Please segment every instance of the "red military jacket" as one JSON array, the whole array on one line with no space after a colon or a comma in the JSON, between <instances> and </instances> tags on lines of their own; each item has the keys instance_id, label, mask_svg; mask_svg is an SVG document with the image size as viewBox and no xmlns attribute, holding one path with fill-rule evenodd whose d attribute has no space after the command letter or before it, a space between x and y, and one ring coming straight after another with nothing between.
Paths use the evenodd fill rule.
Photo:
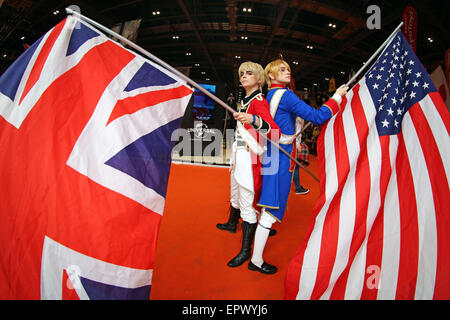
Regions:
<instances>
[{"instance_id":1,"label":"red military jacket","mask_svg":"<svg viewBox=\"0 0 450 320\"><path fill-rule=\"evenodd\" d=\"M259 130L265 129L269 130L266 134L269 139L278 142L280 135L280 129L271 116L269 105L267 101L258 89L249 96L244 98L241 102L241 106L240 108L241 112L246 112L255 115L261 119L261 126L257 128L250 124L245 124L244 126L249 132L260 144L265 142L265 139L258 134ZM252 165L254 188L255 193L253 206L258 212L262 208L256 205L260 197L262 185L262 177L261 173L262 167L261 160L262 156L258 156L252 152ZM267 142L267 147L270 148L270 142Z\"/></svg>"}]
</instances>

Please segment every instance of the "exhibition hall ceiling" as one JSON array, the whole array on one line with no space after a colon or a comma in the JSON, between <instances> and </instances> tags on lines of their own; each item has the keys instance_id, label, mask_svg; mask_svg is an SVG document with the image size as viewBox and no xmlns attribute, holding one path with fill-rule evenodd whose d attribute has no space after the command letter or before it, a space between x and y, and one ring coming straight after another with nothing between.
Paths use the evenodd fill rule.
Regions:
<instances>
[{"instance_id":1,"label":"exhibition hall ceiling","mask_svg":"<svg viewBox=\"0 0 450 320\"><path fill-rule=\"evenodd\" d=\"M0 0L0 72L4 71L25 49L66 16L65 8L72 5L77 6L82 14L110 28L123 26L125 22L136 20L134 24L139 26L135 42L142 47L173 66L188 71L191 78L202 81L222 81L230 88L238 86L237 69L241 62L249 60L265 64L281 55L290 64L297 88L328 88L328 79L335 78L337 84L345 82L352 71L357 71L382 43L402 20L403 11L406 6L412 6L418 12L417 55L430 73L436 66L443 63L445 51L450 45L450 30L447 16L450 5L448 0L431 1L384 1L364 0L360 1L266 0L257 1L213 0L208 1L196 0L128 0L64 1ZM379 16L374 16L373 6L380 9ZM375 28L378 17L379 28Z\"/></svg>"}]
</instances>

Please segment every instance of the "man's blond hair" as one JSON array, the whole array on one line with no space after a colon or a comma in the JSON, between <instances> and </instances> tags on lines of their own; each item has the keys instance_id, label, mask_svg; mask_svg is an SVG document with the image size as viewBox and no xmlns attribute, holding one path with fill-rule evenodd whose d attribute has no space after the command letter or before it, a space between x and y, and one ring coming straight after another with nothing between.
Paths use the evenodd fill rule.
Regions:
<instances>
[{"instance_id":1,"label":"man's blond hair","mask_svg":"<svg viewBox=\"0 0 450 320\"><path fill-rule=\"evenodd\" d=\"M265 79L269 87L271 86L272 82L269 75L271 74L275 77L278 73L280 70L280 65L283 64L284 64L289 71L291 71L291 69L289 65L286 61L281 59L277 59L269 63L265 68Z\"/></svg>"},{"instance_id":2,"label":"man's blond hair","mask_svg":"<svg viewBox=\"0 0 450 320\"><path fill-rule=\"evenodd\" d=\"M260 90L262 90L262 88L265 82L264 71L263 67L259 64L254 62L248 61L247 62L243 62L240 66L238 71L239 77L240 79L240 76L241 72L250 71L255 75Z\"/></svg>"}]
</instances>

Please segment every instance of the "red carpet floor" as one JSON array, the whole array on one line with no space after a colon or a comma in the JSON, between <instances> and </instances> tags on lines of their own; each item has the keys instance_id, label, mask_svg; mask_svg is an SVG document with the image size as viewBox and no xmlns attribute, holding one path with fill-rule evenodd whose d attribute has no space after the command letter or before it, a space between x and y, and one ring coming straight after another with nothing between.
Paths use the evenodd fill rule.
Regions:
<instances>
[{"instance_id":1,"label":"red carpet floor","mask_svg":"<svg viewBox=\"0 0 450 320\"><path fill-rule=\"evenodd\" d=\"M226 221L228 217L229 201L229 168L200 166L183 164L172 164L164 215L160 227L151 292L151 299L160 300L261 300L274 300L283 299L285 275L289 263L301 243L306 232L315 202L319 195L319 184L305 170L300 170L300 179L304 187L311 189L307 195L295 195L293 183L288 203L288 208L282 223L275 223L273 227L278 231L277 235L269 237L264 254L264 260L277 266L279 271L273 275L265 275L247 269L247 262L236 268L229 268L226 263L240 251L242 231L239 224L238 231L234 234L216 229L216 223ZM311 164L308 168L317 176L317 159L310 157Z\"/></svg>"}]
</instances>

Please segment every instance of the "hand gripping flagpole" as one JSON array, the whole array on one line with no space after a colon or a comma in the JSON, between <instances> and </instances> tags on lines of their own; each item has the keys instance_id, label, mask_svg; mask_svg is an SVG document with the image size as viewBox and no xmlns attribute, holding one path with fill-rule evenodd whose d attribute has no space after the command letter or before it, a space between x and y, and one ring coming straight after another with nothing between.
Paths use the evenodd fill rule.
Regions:
<instances>
[{"instance_id":1,"label":"hand gripping flagpole","mask_svg":"<svg viewBox=\"0 0 450 320\"><path fill-rule=\"evenodd\" d=\"M165 62L144 49L126 38L104 26L72 9L66 7L67 14L71 14L84 21L94 26L120 40L159 64L176 75L184 81L188 83L206 95L221 106L230 112L235 113L236 111L224 102L194 81L177 70ZM277 143L268 138L266 134L259 132L265 139L269 141L274 145L298 165L307 171L315 180L319 182L318 178L295 159L285 150ZM242 126L241 130L246 130ZM246 135L249 136L250 134Z\"/></svg>"}]
</instances>

